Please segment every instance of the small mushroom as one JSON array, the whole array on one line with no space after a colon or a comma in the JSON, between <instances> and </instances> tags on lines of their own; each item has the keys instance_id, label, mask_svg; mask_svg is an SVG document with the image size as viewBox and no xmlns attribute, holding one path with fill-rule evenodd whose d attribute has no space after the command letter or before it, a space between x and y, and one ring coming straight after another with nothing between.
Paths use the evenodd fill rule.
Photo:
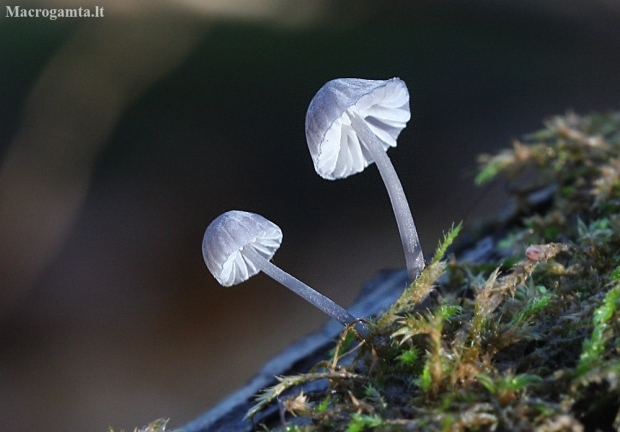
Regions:
<instances>
[{"instance_id":1,"label":"small mushroom","mask_svg":"<svg viewBox=\"0 0 620 432\"><path fill-rule=\"evenodd\" d=\"M401 184L394 168L386 152L389 147L395 147L398 136L410 118L409 101L409 94L405 83L397 77L387 80L370 80L347 78L329 81L317 93L309 105L306 117L306 137L316 172L322 177L330 180L341 179L364 170L366 166L374 162L377 166L385 184L394 211L404 250L409 278L413 283L424 267L424 257L410 209Z\"/></svg>"},{"instance_id":2,"label":"small mushroom","mask_svg":"<svg viewBox=\"0 0 620 432\"><path fill-rule=\"evenodd\" d=\"M354 323L357 319L331 300L269 262L281 244L282 233L279 227L265 218L257 214L240 211L229 211L217 217L207 228L205 232L202 245L203 257L208 268L219 283L226 287L240 283L262 271L278 282L305 299L342 324L346 326ZM369 335L369 329L361 323L357 322L354 327L363 338Z\"/></svg>"}]
</instances>

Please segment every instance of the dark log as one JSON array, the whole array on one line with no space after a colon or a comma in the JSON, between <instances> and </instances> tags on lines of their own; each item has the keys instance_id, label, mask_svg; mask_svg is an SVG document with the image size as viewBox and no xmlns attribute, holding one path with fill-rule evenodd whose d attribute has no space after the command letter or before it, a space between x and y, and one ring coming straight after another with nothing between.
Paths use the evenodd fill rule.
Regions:
<instances>
[{"instance_id":1,"label":"dark log","mask_svg":"<svg viewBox=\"0 0 620 432\"><path fill-rule=\"evenodd\" d=\"M276 376L300 374L306 372L317 363L325 358L329 349L333 347L338 336L344 327L332 319L320 330L291 345L267 363L257 375L242 388L232 394L210 410L182 427L185 432L217 432L232 431L241 432L254 430L250 420L244 420L244 416L256 402L255 397L262 389L277 384ZM408 273L404 270L383 271L366 284L359 299L347 309L355 316L364 317L375 315L388 308L397 298L406 286ZM256 424L278 418L278 405L274 403L254 417ZM315 385L303 388L307 391L316 391L321 389L322 383L310 383Z\"/></svg>"}]
</instances>

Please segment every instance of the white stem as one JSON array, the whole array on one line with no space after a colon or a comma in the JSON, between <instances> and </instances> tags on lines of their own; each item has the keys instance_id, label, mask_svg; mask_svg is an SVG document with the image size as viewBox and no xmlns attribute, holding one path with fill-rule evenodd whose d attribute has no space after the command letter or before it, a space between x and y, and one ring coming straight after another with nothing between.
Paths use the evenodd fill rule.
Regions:
<instances>
[{"instance_id":1,"label":"white stem","mask_svg":"<svg viewBox=\"0 0 620 432\"><path fill-rule=\"evenodd\" d=\"M303 298L345 326L349 325L356 321L357 319L340 306L333 301L279 268L263 257L251 247L247 247L243 249L243 254L258 268L275 280ZM354 327L362 337L367 338L370 333L369 329L361 323L357 322Z\"/></svg>"},{"instance_id":2,"label":"white stem","mask_svg":"<svg viewBox=\"0 0 620 432\"><path fill-rule=\"evenodd\" d=\"M352 125L363 145L367 148L379 170L388 193L393 209L403 245L408 274L411 283L415 281L425 265L423 254L409 205L400 181L392 164L380 141L367 125L364 119L354 112L349 111L349 115Z\"/></svg>"}]
</instances>

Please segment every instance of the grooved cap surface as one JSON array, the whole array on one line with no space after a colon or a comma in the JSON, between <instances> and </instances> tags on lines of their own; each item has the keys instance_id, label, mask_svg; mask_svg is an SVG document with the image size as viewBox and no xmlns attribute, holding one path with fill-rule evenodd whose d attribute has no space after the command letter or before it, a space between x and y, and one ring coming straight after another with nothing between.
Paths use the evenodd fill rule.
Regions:
<instances>
[{"instance_id":1,"label":"grooved cap surface","mask_svg":"<svg viewBox=\"0 0 620 432\"><path fill-rule=\"evenodd\" d=\"M252 248L267 260L271 259L282 242L282 232L278 226L260 215L253 213L233 210L218 216L207 228L203 237L202 250L204 260L209 270L220 284L227 287L240 283L248 279L260 271L243 253L244 248Z\"/></svg>"},{"instance_id":2,"label":"grooved cap surface","mask_svg":"<svg viewBox=\"0 0 620 432\"><path fill-rule=\"evenodd\" d=\"M373 161L369 153L361 143L350 121L350 115L358 115L364 119L371 130L382 143L384 150L397 145L397 137L410 119L409 95L405 82L397 78L386 80L370 80L350 78L330 80L317 93L310 103L306 117L306 138L316 171L321 177L332 180L343 178L361 171Z\"/></svg>"}]
</instances>

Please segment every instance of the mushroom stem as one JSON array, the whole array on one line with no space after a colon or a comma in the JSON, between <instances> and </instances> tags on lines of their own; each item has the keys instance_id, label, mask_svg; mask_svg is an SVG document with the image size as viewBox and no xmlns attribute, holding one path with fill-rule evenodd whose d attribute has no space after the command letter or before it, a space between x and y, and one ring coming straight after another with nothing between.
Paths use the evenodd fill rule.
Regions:
<instances>
[{"instance_id":1,"label":"mushroom stem","mask_svg":"<svg viewBox=\"0 0 620 432\"><path fill-rule=\"evenodd\" d=\"M424 267L425 263L422 250L409 205L400 181L392 164L380 141L367 125L365 121L356 113L348 110L349 117L353 126L365 147L370 153L381 175L391 201L404 250L407 269L410 282L415 281Z\"/></svg>"},{"instance_id":2,"label":"mushroom stem","mask_svg":"<svg viewBox=\"0 0 620 432\"><path fill-rule=\"evenodd\" d=\"M244 247L243 253L255 266L275 280L306 300L343 325L347 326L358 320L340 306L333 301L279 268L259 254L253 247ZM360 335L365 339L369 336L370 331L362 322L357 322L354 327Z\"/></svg>"}]
</instances>

